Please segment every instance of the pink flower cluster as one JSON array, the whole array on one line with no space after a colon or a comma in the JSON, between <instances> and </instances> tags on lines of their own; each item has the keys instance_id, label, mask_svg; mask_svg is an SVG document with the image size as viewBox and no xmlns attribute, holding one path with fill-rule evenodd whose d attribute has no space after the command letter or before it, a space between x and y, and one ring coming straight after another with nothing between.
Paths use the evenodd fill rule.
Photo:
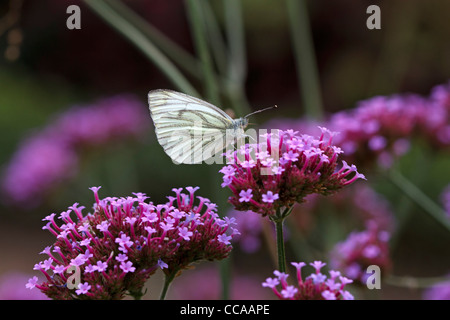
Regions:
<instances>
[{"instance_id":1,"label":"pink flower cluster","mask_svg":"<svg viewBox=\"0 0 450 320\"><path fill-rule=\"evenodd\" d=\"M290 263L296 268L297 281L296 285L289 285L287 281L288 274L278 271L274 271L275 278L267 278L265 282L261 286L271 288L272 290L279 299L286 300L353 300L354 298L352 294L344 289L346 285L352 283L353 281L341 275L339 271L329 270L330 277L321 273L321 268L327 264L320 261L315 261L309 264L315 269L315 272L308 276L303 280L301 273L302 268L307 264L303 262L298 263L294 262ZM281 291L277 288L281 283Z\"/></svg>"},{"instance_id":2,"label":"pink flower cluster","mask_svg":"<svg viewBox=\"0 0 450 320\"><path fill-rule=\"evenodd\" d=\"M205 198L194 195L198 188L186 187L187 193L182 192L183 188L173 189L175 196L168 197L169 202L157 205L145 202L148 197L141 193L137 193L132 197L121 198L113 197L98 199L98 187L92 188L96 201L93 207L93 212L83 216L81 207L76 203L58 217L63 223L59 225L55 222L56 215L52 214L44 218L47 223L43 228L49 231L57 238L53 246L46 247L42 253L48 255L47 259L36 264L34 269L42 272L47 280L42 283L38 283L37 277L30 278L27 288L37 287L49 297L55 299L122 299L128 291L133 296L139 296L146 280L160 267L167 274L173 274L188 267L191 263L201 260L219 260L227 257L231 249L230 240L237 231L233 226L234 220L226 217L221 220L216 212L216 205ZM78 268L80 272L80 282L76 288L71 289L67 286L71 274L67 270L72 267Z\"/></svg>"},{"instance_id":3,"label":"pink flower cluster","mask_svg":"<svg viewBox=\"0 0 450 320\"><path fill-rule=\"evenodd\" d=\"M244 212L240 212L232 209L228 212L228 216L235 218L236 224L239 230L239 234L238 234L233 238L233 242L238 243L241 250L246 253L249 254L257 252L261 248L263 225L264 220L261 220L259 215L251 211Z\"/></svg>"},{"instance_id":4,"label":"pink flower cluster","mask_svg":"<svg viewBox=\"0 0 450 320\"><path fill-rule=\"evenodd\" d=\"M333 268L342 271L345 276L355 280L362 284L366 283L367 277L371 275L365 272L370 265L377 265L381 270L385 274L389 272L391 267L391 262L390 258L388 241L391 235L385 230L380 230L376 223L369 221L366 230L359 232L353 232L343 241L335 245L334 249L330 252L330 263Z\"/></svg>"},{"instance_id":5,"label":"pink flower cluster","mask_svg":"<svg viewBox=\"0 0 450 320\"><path fill-rule=\"evenodd\" d=\"M450 274L447 275L447 280L442 281L435 284L431 286L424 290L422 294L424 300L450 300Z\"/></svg>"},{"instance_id":6,"label":"pink flower cluster","mask_svg":"<svg viewBox=\"0 0 450 320\"><path fill-rule=\"evenodd\" d=\"M266 134L262 136L263 141L258 144L247 144L235 151L227 153L227 165L220 170L223 175L222 187L228 187L233 194L228 201L239 211L245 211L249 210L264 215L272 215L283 207L289 208L297 202L301 203L308 194L318 193L324 195L332 194L345 186L349 185L359 178L365 179L364 175L358 173L354 165L348 165L344 160L342 167L337 171L339 153L343 151L338 147L332 145L332 139L335 133L321 127L322 135L317 138L305 134L299 135L297 131L289 130Z\"/></svg>"},{"instance_id":7,"label":"pink flower cluster","mask_svg":"<svg viewBox=\"0 0 450 320\"><path fill-rule=\"evenodd\" d=\"M441 201L444 207L444 209L446 212L448 218L450 218L450 185L447 185L447 186L444 190L441 195Z\"/></svg>"},{"instance_id":8,"label":"pink flower cluster","mask_svg":"<svg viewBox=\"0 0 450 320\"><path fill-rule=\"evenodd\" d=\"M355 109L339 112L331 116L328 122L328 126L334 130L338 130L342 133L335 140L336 144L343 148L347 156L354 162L370 164L375 161L380 165L384 167L390 167L395 157L399 157L409 150L410 138L413 132L417 129L418 121L422 116L427 105L425 100L421 97L413 95L404 96L397 95L389 97L379 96L360 102Z\"/></svg>"},{"instance_id":9,"label":"pink flower cluster","mask_svg":"<svg viewBox=\"0 0 450 320\"><path fill-rule=\"evenodd\" d=\"M349 162L358 163L359 168L375 164L390 168L395 159L406 153L410 147L411 139L415 137L422 137L438 149L448 149L450 145L450 83L433 87L429 96L425 97L413 94L397 94L389 96L378 96L359 102L355 108L338 112L319 124L341 133L334 140L335 145L341 147L345 152L342 158ZM286 119L271 120L263 126L266 128L293 129L307 133L311 131L312 123L303 119L294 120Z\"/></svg>"},{"instance_id":10,"label":"pink flower cluster","mask_svg":"<svg viewBox=\"0 0 450 320\"><path fill-rule=\"evenodd\" d=\"M298 224L300 228L307 229L311 222L307 222L314 218L320 212L327 212L327 214L335 213L339 219L346 219L346 226L352 229L357 228L364 228L367 221L371 221L377 225L380 230L393 231L395 227L395 218L390 203L383 195L378 193L368 184L361 184L359 185L353 185L343 190L332 197L324 198L317 194L313 194L307 197L305 204L294 206L293 212L299 212L299 214L294 214L294 217L298 217Z\"/></svg>"},{"instance_id":11,"label":"pink flower cluster","mask_svg":"<svg viewBox=\"0 0 450 320\"><path fill-rule=\"evenodd\" d=\"M123 95L101 100L92 105L72 108L60 115L41 131L35 132L29 138L25 139L8 164L2 178L1 185L4 200L9 203L24 206L33 207L39 204L44 196L58 185L76 175L81 150L124 139L135 139L143 134L149 128L146 119L146 107L138 100L132 96Z\"/></svg>"}]
</instances>

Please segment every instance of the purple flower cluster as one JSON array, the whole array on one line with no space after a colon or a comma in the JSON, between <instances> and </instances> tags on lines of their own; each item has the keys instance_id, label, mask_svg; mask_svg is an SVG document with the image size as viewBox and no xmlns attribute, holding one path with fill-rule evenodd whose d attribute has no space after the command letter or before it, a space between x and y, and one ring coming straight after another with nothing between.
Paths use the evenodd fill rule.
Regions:
<instances>
[{"instance_id":1,"label":"purple flower cluster","mask_svg":"<svg viewBox=\"0 0 450 320\"><path fill-rule=\"evenodd\" d=\"M423 299L428 300L450 300L450 279L449 277L447 281L439 282L423 291Z\"/></svg>"},{"instance_id":2,"label":"purple flower cluster","mask_svg":"<svg viewBox=\"0 0 450 320\"><path fill-rule=\"evenodd\" d=\"M359 283L365 284L368 276L371 275L366 273L367 268L371 265L377 265L385 275L390 271L391 265L388 242L390 236L388 232L384 230L380 230L376 224L369 221L366 230L359 232L353 232L343 241L335 245L334 249L330 252L330 263L332 267L343 272L345 276L355 280Z\"/></svg>"},{"instance_id":3,"label":"purple flower cluster","mask_svg":"<svg viewBox=\"0 0 450 320\"><path fill-rule=\"evenodd\" d=\"M328 122L328 126L334 130L340 130L341 134L335 140L336 144L344 149L346 156L359 163L370 163L376 160L378 164L384 167L390 167L394 158L402 155L409 150L409 138L417 127L417 122L427 105L425 99L415 95L403 96L399 95L389 97L379 96L360 102L355 109L339 112L331 116Z\"/></svg>"},{"instance_id":4,"label":"purple flower cluster","mask_svg":"<svg viewBox=\"0 0 450 320\"><path fill-rule=\"evenodd\" d=\"M55 299L122 299L127 292L133 295L139 295L146 280L160 267L167 274L173 274L188 267L191 263L201 260L219 260L227 257L232 248L229 242L238 231L233 227L234 219L226 218L220 219L216 211L216 205L205 198L194 195L198 188L186 187L187 193L183 193L183 188L173 189L175 196L168 196L169 202L157 205L145 202L148 197L141 193L135 193L133 197L120 198L110 197L98 199L98 187L92 188L95 196L94 212L86 215L81 214L84 208L76 203L57 217L54 213L44 218L47 223L43 228L51 232L56 238L54 245L45 248L42 253L49 257L35 265L34 269L42 272L47 280L39 284L37 277L31 278L26 286L30 288L36 287L49 297ZM80 282L76 288L70 289L68 285L70 274L68 269L72 267L78 268L80 272ZM54 219L63 220L59 226Z\"/></svg>"},{"instance_id":5,"label":"purple flower cluster","mask_svg":"<svg viewBox=\"0 0 450 320\"><path fill-rule=\"evenodd\" d=\"M372 188L368 184L352 185L331 197L324 198L317 194L313 194L307 197L305 204L294 206L293 212L299 212L299 214L294 214L295 220L300 229L307 229L311 221L318 212L323 211L329 212L329 206L333 207L333 212L341 217L341 215L345 215L345 219L352 222L348 227L355 228L366 227L366 221L371 221L377 225L380 230L392 231L395 226L395 221L392 209L388 200Z\"/></svg>"},{"instance_id":6,"label":"purple flower cluster","mask_svg":"<svg viewBox=\"0 0 450 320\"><path fill-rule=\"evenodd\" d=\"M423 130L434 144L440 147L447 148L450 146L450 81L449 83L436 86L432 90L429 99L430 106L428 110L424 111L423 119L421 124Z\"/></svg>"},{"instance_id":7,"label":"purple flower cluster","mask_svg":"<svg viewBox=\"0 0 450 320\"><path fill-rule=\"evenodd\" d=\"M228 201L239 211L252 211L264 215L272 215L283 207L289 208L297 202L301 203L308 194L316 193L326 195L331 194L352 183L359 178L365 179L364 175L358 173L354 165L349 166L345 161L340 169L336 170L338 163L338 157L342 150L331 143L334 133L325 128L320 128L323 134L318 138L306 134L300 135L294 130L279 131L278 134L270 133L262 136L263 141L258 144L246 144L236 151L227 153L227 165L220 170L223 175L222 187L228 187L233 194Z\"/></svg>"},{"instance_id":8,"label":"purple flower cluster","mask_svg":"<svg viewBox=\"0 0 450 320\"><path fill-rule=\"evenodd\" d=\"M251 211L244 212L244 213L233 210L227 214L229 216L235 218L236 224L239 230L239 234L238 234L233 238L233 242L239 243L241 250L246 253L253 253L257 251L261 246L261 236L263 225L262 226L263 221L261 220L259 215Z\"/></svg>"},{"instance_id":9,"label":"purple flower cluster","mask_svg":"<svg viewBox=\"0 0 450 320\"><path fill-rule=\"evenodd\" d=\"M450 218L450 185L448 185L444 190L441 195L441 200L445 210L447 214L447 217Z\"/></svg>"},{"instance_id":10,"label":"purple flower cluster","mask_svg":"<svg viewBox=\"0 0 450 320\"><path fill-rule=\"evenodd\" d=\"M3 194L5 201L14 204L31 207L38 205L44 196L62 182L74 176L78 170L79 156L80 151L85 148L91 148L121 139L135 139L143 134L148 127L146 119L146 107L138 100L132 96L124 95L101 100L92 105L74 107L60 115L50 123L47 127L24 140L19 148L11 159L5 170L1 183Z\"/></svg>"},{"instance_id":11,"label":"purple flower cluster","mask_svg":"<svg viewBox=\"0 0 450 320\"><path fill-rule=\"evenodd\" d=\"M341 133L334 139L334 143L345 151L344 159L349 162L354 162L363 167L376 163L384 167L390 167L395 158L402 156L409 150L411 137L418 136L427 139L430 143L438 148L448 148L450 144L450 84L435 86L428 97L424 97L413 94L398 94L390 96L378 96L359 102L355 108L338 112L330 116L322 125ZM308 121L300 119L296 121L288 120L275 120L267 122L263 127L284 129L291 128L307 133L311 131L312 124Z\"/></svg>"},{"instance_id":12,"label":"purple flower cluster","mask_svg":"<svg viewBox=\"0 0 450 320\"><path fill-rule=\"evenodd\" d=\"M34 290L30 291L23 285L27 280L29 278L29 274L22 273L14 271L10 271L12 272L4 273L0 279L0 300L47 300L48 298L46 295L39 291Z\"/></svg>"},{"instance_id":13,"label":"purple flower cluster","mask_svg":"<svg viewBox=\"0 0 450 320\"><path fill-rule=\"evenodd\" d=\"M307 264L303 262L298 263L294 262L290 263L296 268L297 281L296 285L289 285L287 281L288 274L278 271L274 271L275 278L267 278L265 282L261 286L271 288L277 297L284 300L353 300L354 298L352 294L344 289L346 285L352 283L353 281L341 275L339 271L330 270L329 273L330 277L321 273L321 268L327 264L320 261L315 261L309 264L315 269L315 272L308 276L303 280L301 273L301 269ZM281 283L281 291L277 288Z\"/></svg>"},{"instance_id":14,"label":"purple flower cluster","mask_svg":"<svg viewBox=\"0 0 450 320\"><path fill-rule=\"evenodd\" d=\"M346 197L351 200L357 215L365 225L369 220L371 224L375 224L379 230L384 230L388 232L393 231L395 227L395 218L389 201L383 196L367 185L363 185L357 188L352 188L355 190L347 190Z\"/></svg>"}]
</instances>

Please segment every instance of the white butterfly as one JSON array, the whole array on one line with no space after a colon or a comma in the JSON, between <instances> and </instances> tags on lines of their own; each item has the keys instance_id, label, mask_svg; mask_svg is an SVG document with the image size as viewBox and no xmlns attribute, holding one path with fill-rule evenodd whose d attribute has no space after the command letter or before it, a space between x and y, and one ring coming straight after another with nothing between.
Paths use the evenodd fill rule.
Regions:
<instances>
[{"instance_id":1,"label":"white butterfly","mask_svg":"<svg viewBox=\"0 0 450 320\"><path fill-rule=\"evenodd\" d=\"M243 118L234 119L217 107L200 99L185 94L170 90L159 89L148 92L148 100L151 116L153 120L158 141L168 156L176 163L193 164L208 160L223 150L237 139L245 137L244 130L248 124L248 115Z\"/></svg>"}]
</instances>

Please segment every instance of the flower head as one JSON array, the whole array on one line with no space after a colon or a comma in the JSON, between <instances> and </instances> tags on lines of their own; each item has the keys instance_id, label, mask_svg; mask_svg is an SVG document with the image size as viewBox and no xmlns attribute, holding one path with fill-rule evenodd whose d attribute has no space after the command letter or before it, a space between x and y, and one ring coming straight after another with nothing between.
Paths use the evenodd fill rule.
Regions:
<instances>
[{"instance_id":1,"label":"flower head","mask_svg":"<svg viewBox=\"0 0 450 320\"><path fill-rule=\"evenodd\" d=\"M2 181L1 186L5 200L10 204L30 208L39 205L56 186L72 178L77 173L80 153L86 147L97 147L113 141L128 139L135 139L148 129L148 125L141 102L132 96L123 95L100 100L90 105L73 107L58 116L44 128L33 133L33 135L24 139L6 167Z\"/></svg>"},{"instance_id":2,"label":"flower head","mask_svg":"<svg viewBox=\"0 0 450 320\"><path fill-rule=\"evenodd\" d=\"M263 228L262 223L263 223L258 214L254 213L250 211L244 213L232 210L227 214L235 219L239 232L233 239L233 242L238 243L242 251L246 253L254 253L260 248L263 241L261 234Z\"/></svg>"},{"instance_id":3,"label":"flower head","mask_svg":"<svg viewBox=\"0 0 450 320\"><path fill-rule=\"evenodd\" d=\"M157 269L161 268L166 273L172 273L188 267L191 263L201 260L219 260L227 257L231 249L230 240L236 232L234 219L219 219L215 205L205 198L195 196L197 188L188 187L188 193L182 193L183 189L176 189L176 197L169 197L169 202L160 205L144 202L148 198L140 194L127 198L108 197L101 200L98 196L98 188L93 190L96 201L93 212L86 215L77 214L78 219L71 228L56 225L52 216L48 216L44 221L49 221L46 228L57 237L53 247L46 247L42 253L50 257L34 267L45 275L46 281L39 283L36 277L31 278L27 285L28 289L37 287L50 298L59 299L119 299L129 292L139 292L145 282ZM70 267L80 270L81 282L76 289L71 289L66 285L69 275L66 271ZM64 216L66 220L70 218L66 212Z\"/></svg>"},{"instance_id":4,"label":"flower head","mask_svg":"<svg viewBox=\"0 0 450 320\"><path fill-rule=\"evenodd\" d=\"M447 217L450 218L450 185L448 185L444 190L441 195L441 200L443 204L445 210L447 214Z\"/></svg>"},{"instance_id":5,"label":"flower head","mask_svg":"<svg viewBox=\"0 0 450 320\"><path fill-rule=\"evenodd\" d=\"M274 132L260 136L263 141L258 144L248 144L237 151L227 153L228 165L220 170L223 175L223 187L228 187L233 193L229 200L236 210L243 211L251 210L264 216L274 214L279 208L290 207L296 202L301 203L308 194L316 193L326 195L333 193L359 178L366 179L363 175L358 173L354 165L350 166L344 163L338 171L338 158L341 151L331 144L334 133L322 127L322 135L317 138L306 134L300 135L292 130Z\"/></svg>"},{"instance_id":6,"label":"flower head","mask_svg":"<svg viewBox=\"0 0 450 320\"><path fill-rule=\"evenodd\" d=\"M368 168L377 165L386 168L391 167L395 160L408 152L411 138L418 136L428 141L430 145L438 149L448 150L450 143L450 82L433 88L428 96L420 96L416 94L396 94L389 96L375 96L359 102L354 108L334 113L321 124L341 133L334 138L334 144L344 151L343 159L349 161L358 163L358 167ZM313 125L318 124L306 119L276 119L264 124L264 128L272 128L287 129L294 128L302 132L311 133Z\"/></svg>"},{"instance_id":7,"label":"flower head","mask_svg":"<svg viewBox=\"0 0 450 320\"><path fill-rule=\"evenodd\" d=\"M331 266L335 269L340 270L345 276L354 280L361 284L365 284L368 276L371 275L365 272L370 265L376 265L380 267L383 273L389 272L391 264L389 253L389 248L388 244L389 236L389 232L380 229L373 221L368 221L366 230L359 232L353 232L343 241L335 245L330 254L331 258Z\"/></svg>"},{"instance_id":8,"label":"flower head","mask_svg":"<svg viewBox=\"0 0 450 320\"><path fill-rule=\"evenodd\" d=\"M292 264L297 270L297 281L296 285L289 285L286 280L287 276L285 273L274 271L275 278L267 278L261 286L270 288L278 298L285 300L352 300L353 297L344 287L353 281L343 277L339 277L339 283L336 276L337 272L333 270L330 271L330 278L320 272L321 268L326 264L319 261L313 261L315 262L309 264L314 267L315 272L303 279L301 273L301 269L307 265L303 262L295 263L294 261ZM281 284L281 290L277 287Z\"/></svg>"},{"instance_id":9,"label":"flower head","mask_svg":"<svg viewBox=\"0 0 450 320\"><path fill-rule=\"evenodd\" d=\"M428 287L423 293L423 299L428 300L450 300L450 275L447 275L447 280L442 281L437 283L432 286Z\"/></svg>"}]
</instances>

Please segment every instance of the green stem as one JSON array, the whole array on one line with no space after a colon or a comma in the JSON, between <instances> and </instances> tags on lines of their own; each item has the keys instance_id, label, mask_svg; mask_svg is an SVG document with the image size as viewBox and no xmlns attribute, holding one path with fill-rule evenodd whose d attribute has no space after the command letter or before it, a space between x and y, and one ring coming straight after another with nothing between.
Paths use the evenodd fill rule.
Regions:
<instances>
[{"instance_id":1,"label":"green stem","mask_svg":"<svg viewBox=\"0 0 450 320\"><path fill-rule=\"evenodd\" d=\"M406 227L411 215L414 202L410 201L410 198L404 194L395 203L395 207L394 211L396 214L396 229L389 241L390 247L391 252L395 252L396 249L401 237L403 229ZM415 168L420 168L423 170L414 170L408 174L409 181L417 185L422 185L426 178L428 173L430 164L429 153L427 152L419 152L415 153L412 153L411 156L414 161L412 167Z\"/></svg>"},{"instance_id":2,"label":"green stem","mask_svg":"<svg viewBox=\"0 0 450 320\"><path fill-rule=\"evenodd\" d=\"M247 114L251 111L245 92L245 82L247 74L245 36L242 13L242 2L238 0L223 0L223 3L225 15L225 32L227 37L229 49L228 47L229 60L226 81L225 85L226 91L230 99L230 102L237 116L243 116Z\"/></svg>"},{"instance_id":3,"label":"green stem","mask_svg":"<svg viewBox=\"0 0 450 320\"><path fill-rule=\"evenodd\" d=\"M280 218L282 219L278 219L274 220L275 225L276 229L277 249L278 263L278 270L281 272L286 272L286 262L285 247L283 233L283 226L284 218Z\"/></svg>"},{"instance_id":4,"label":"green stem","mask_svg":"<svg viewBox=\"0 0 450 320\"><path fill-rule=\"evenodd\" d=\"M218 212L221 217L225 216L226 212L228 211L229 207L226 194L219 188L222 179L219 173L220 165L210 165L207 172L210 179L210 188L212 191L212 196L215 200L215 202L220 210ZM219 261L219 267L221 283L222 286L221 289L222 296L220 297L224 300L230 300L230 288L232 279L231 271L233 250L229 256L225 259Z\"/></svg>"},{"instance_id":5,"label":"green stem","mask_svg":"<svg viewBox=\"0 0 450 320\"><path fill-rule=\"evenodd\" d=\"M246 57L245 38L242 14L242 3L238 0L224 0L223 2L225 14L225 25L229 48L229 62L228 76L232 81L236 81L242 86L247 73L246 62Z\"/></svg>"},{"instance_id":6,"label":"green stem","mask_svg":"<svg viewBox=\"0 0 450 320\"><path fill-rule=\"evenodd\" d=\"M131 42L165 74L174 84L179 90L191 95L198 96L197 92L194 88L168 58L137 28L118 12L117 12L110 6L101 0L84 0L88 6L108 23L123 35Z\"/></svg>"},{"instance_id":7,"label":"green stem","mask_svg":"<svg viewBox=\"0 0 450 320\"><path fill-rule=\"evenodd\" d=\"M222 75L226 75L228 61L227 58L227 49L225 41L217 16L214 11L209 1L199 1L202 11L204 19L204 22L207 27L205 30L207 38L208 47L210 48L210 52L218 72L218 74Z\"/></svg>"},{"instance_id":8,"label":"green stem","mask_svg":"<svg viewBox=\"0 0 450 320\"><path fill-rule=\"evenodd\" d=\"M160 300L164 300L166 296L168 290L172 282L178 271L179 270L174 270L169 274L165 274L165 279L163 288L160 295Z\"/></svg>"},{"instance_id":9,"label":"green stem","mask_svg":"<svg viewBox=\"0 0 450 320\"><path fill-rule=\"evenodd\" d=\"M147 39L153 43L157 47L187 73L198 79L202 77L200 70L199 61L194 56L162 33L156 28L127 6L118 0L106 0L110 7L121 14L125 19L147 37Z\"/></svg>"},{"instance_id":10,"label":"green stem","mask_svg":"<svg viewBox=\"0 0 450 320\"><path fill-rule=\"evenodd\" d=\"M293 232L289 232L289 237L288 241L290 249L292 250L296 257L298 261L313 261L314 254L313 254L310 246L308 242L300 230L296 227L294 223L288 223L288 227Z\"/></svg>"},{"instance_id":11,"label":"green stem","mask_svg":"<svg viewBox=\"0 0 450 320\"><path fill-rule=\"evenodd\" d=\"M321 119L323 116L323 110L320 85L312 37L306 3L306 0L287 0L287 9L289 17L289 23L294 49L294 56L296 61L297 73L299 80L299 85L303 100L304 107L306 115L314 119Z\"/></svg>"},{"instance_id":12,"label":"green stem","mask_svg":"<svg viewBox=\"0 0 450 320\"><path fill-rule=\"evenodd\" d=\"M427 288L436 284L444 282L450 282L450 278L448 276L436 277L421 278L408 276L401 276L389 275L383 280L388 284L393 286L410 288L411 289L418 289Z\"/></svg>"},{"instance_id":13,"label":"green stem","mask_svg":"<svg viewBox=\"0 0 450 320\"><path fill-rule=\"evenodd\" d=\"M414 202L424 210L423 212L427 213L431 217L449 231L450 231L450 221L446 217L444 210L440 207L418 188L398 171L394 169L390 171L389 177L391 182L395 185L407 196Z\"/></svg>"},{"instance_id":14,"label":"green stem","mask_svg":"<svg viewBox=\"0 0 450 320\"><path fill-rule=\"evenodd\" d=\"M204 78L203 77L203 82L206 93L205 95L207 100L214 105L219 105L219 96L216 77L215 76L214 67L210 52L208 47L204 14L201 6L199 0L187 0L186 4L192 33L197 53L200 59Z\"/></svg>"},{"instance_id":15,"label":"green stem","mask_svg":"<svg viewBox=\"0 0 450 320\"><path fill-rule=\"evenodd\" d=\"M147 291L148 290L143 291L141 288L140 290L132 291L129 292L132 297L136 300L141 300L143 296L144 296Z\"/></svg>"},{"instance_id":16,"label":"green stem","mask_svg":"<svg viewBox=\"0 0 450 320\"><path fill-rule=\"evenodd\" d=\"M281 272L286 272L286 258L284 238L284 226L283 224L286 217L292 212L293 206L285 208L283 212L279 209L277 211L275 215L270 219L274 222L276 230L277 251L278 263L278 270Z\"/></svg>"},{"instance_id":17,"label":"green stem","mask_svg":"<svg viewBox=\"0 0 450 320\"><path fill-rule=\"evenodd\" d=\"M221 296L223 300L229 300L230 298L231 273L232 260L232 256L230 255L229 257L220 261L219 266L220 275L222 287L221 288Z\"/></svg>"}]
</instances>

